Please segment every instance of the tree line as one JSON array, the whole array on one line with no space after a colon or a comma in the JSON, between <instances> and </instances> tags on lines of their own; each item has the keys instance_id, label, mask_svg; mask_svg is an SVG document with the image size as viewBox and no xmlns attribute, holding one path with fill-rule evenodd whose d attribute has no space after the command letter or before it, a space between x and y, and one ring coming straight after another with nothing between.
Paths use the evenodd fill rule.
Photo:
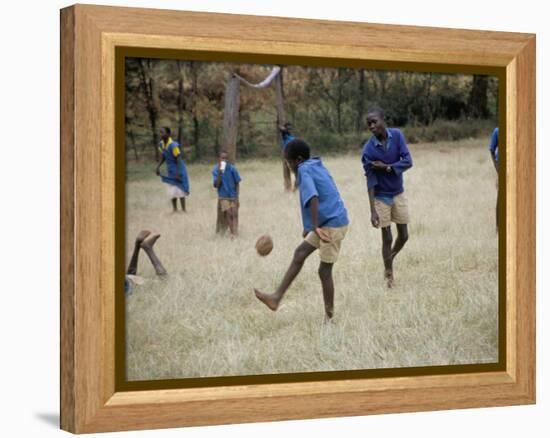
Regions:
<instances>
[{"instance_id":1,"label":"tree line","mask_svg":"<svg viewBox=\"0 0 550 438\"><path fill-rule=\"evenodd\" d=\"M390 125L401 127L410 134L409 141L433 140L428 135L431 126L440 126L436 136L442 140L485 134L487 127L496 124L498 105L498 81L496 77L476 75L423 73L343 68L323 68L304 66L283 66L280 74L287 120L293 124L296 135L303 138L318 151L329 152L358 148L369 135L365 122L367 108L374 104L384 107ZM159 128L170 125L174 137L183 145L187 161L210 159L218 153L223 143L224 102L226 85L235 73L251 82L260 82L269 74L273 66L249 65L208 62L127 58L125 66L125 122L127 156L136 160L158 159ZM260 90L241 86L236 150L239 157L279 156L275 86L271 86ZM441 122L447 123L442 130Z\"/></svg>"}]
</instances>

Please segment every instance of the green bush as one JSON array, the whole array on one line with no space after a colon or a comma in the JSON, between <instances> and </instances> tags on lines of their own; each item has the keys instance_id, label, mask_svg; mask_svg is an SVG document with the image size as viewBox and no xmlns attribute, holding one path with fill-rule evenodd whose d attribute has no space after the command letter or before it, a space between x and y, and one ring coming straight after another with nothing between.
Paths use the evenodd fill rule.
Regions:
<instances>
[{"instance_id":1,"label":"green bush","mask_svg":"<svg viewBox=\"0 0 550 438\"><path fill-rule=\"evenodd\" d=\"M497 122L493 120L473 119L469 120L464 119L456 121L442 120L437 120L429 126L404 126L402 130L408 143L432 142L441 141L454 141L468 138L489 137Z\"/></svg>"}]
</instances>

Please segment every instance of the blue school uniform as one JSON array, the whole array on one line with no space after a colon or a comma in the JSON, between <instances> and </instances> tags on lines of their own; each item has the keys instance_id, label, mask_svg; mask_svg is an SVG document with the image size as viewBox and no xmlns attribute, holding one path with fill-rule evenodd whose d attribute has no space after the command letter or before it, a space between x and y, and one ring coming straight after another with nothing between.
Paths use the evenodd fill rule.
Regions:
<instances>
[{"instance_id":1,"label":"blue school uniform","mask_svg":"<svg viewBox=\"0 0 550 438\"><path fill-rule=\"evenodd\" d=\"M335 228L344 226L349 224L347 211L333 179L319 157L314 157L303 162L298 165L297 179L299 187L301 212L304 231L308 232L313 231L311 216L310 202L313 197L317 196L319 201L318 214L318 227L331 227Z\"/></svg>"},{"instance_id":2,"label":"blue school uniform","mask_svg":"<svg viewBox=\"0 0 550 438\"><path fill-rule=\"evenodd\" d=\"M221 185L217 189L219 198L228 199L237 199L237 193L236 186L241 180L240 174L234 165L227 163L225 170L222 172L221 181ZM213 181L215 185L218 175L218 165L216 165L212 171Z\"/></svg>"},{"instance_id":3,"label":"blue school uniform","mask_svg":"<svg viewBox=\"0 0 550 438\"><path fill-rule=\"evenodd\" d=\"M412 159L403 135L399 129L395 128L387 128L387 141L383 146L374 134L364 146L361 159L367 180L367 185L369 189L374 188L374 192L375 198L379 199L388 204L393 204L393 197L398 195L404 192L403 181L403 172L412 167ZM375 170L371 163L375 161L381 161L388 164L391 168L390 172L383 170Z\"/></svg>"},{"instance_id":4,"label":"blue school uniform","mask_svg":"<svg viewBox=\"0 0 550 438\"><path fill-rule=\"evenodd\" d=\"M489 150L497 165L498 167L499 157L499 150L498 146L499 140L499 129L498 127L493 130L489 146Z\"/></svg>"},{"instance_id":5,"label":"blue school uniform","mask_svg":"<svg viewBox=\"0 0 550 438\"><path fill-rule=\"evenodd\" d=\"M281 131L282 140L281 143L281 148L284 152L285 151L288 144L292 141L296 139L295 137L288 132L286 131Z\"/></svg>"},{"instance_id":6,"label":"blue school uniform","mask_svg":"<svg viewBox=\"0 0 550 438\"><path fill-rule=\"evenodd\" d=\"M170 138L166 144L161 140L159 147L159 151L162 153L166 163L168 175L162 175L161 180L165 183L177 186L184 192L188 194L190 193L188 176L181 149L178 143ZM177 157L180 156L180 163L179 168L180 180L176 179L178 167L177 166Z\"/></svg>"}]
</instances>

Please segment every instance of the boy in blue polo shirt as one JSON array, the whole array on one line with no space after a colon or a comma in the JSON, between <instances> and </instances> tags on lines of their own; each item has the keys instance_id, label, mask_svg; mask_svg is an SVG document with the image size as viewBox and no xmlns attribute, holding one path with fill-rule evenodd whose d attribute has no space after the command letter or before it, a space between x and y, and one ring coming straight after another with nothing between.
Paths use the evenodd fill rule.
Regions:
<instances>
[{"instance_id":1,"label":"boy in blue polo shirt","mask_svg":"<svg viewBox=\"0 0 550 438\"><path fill-rule=\"evenodd\" d=\"M227 161L228 155L226 151L221 151L217 165L212 169L213 183L218 192L218 217L216 229L216 233L223 233L228 225L232 235L237 237L238 231L239 186L241 179L240 175L236 167Z\"/></svg>"},{"instance_id":2,"label":"boy in blue polo shirt","mask_svg":"<svg viewBox=\"0 0 550 438\"><path fill-rule=\"evenodd\" d=\"M255 289L256 297L268 306L271 310L276 311L284 295L291 284L300 271L305 261L315 250L319 249L320 261L318 273L321 281L324 301L326 320L330 320L333 316L334 310L334 287L332 273L332 268L338 257L342 241L346 234L349 221L346 209L333 179L318 157L310 158L310 148L303 140L295 139L288 144L285 151L285 157L290 168L297 177L299 188L304 240L296 249L291 263L280 285L273 294L266 294Z\"/></svg>"},{"instance_id":3,"label":"boy in blue polo shirt","mask_svg":"<svg viewBox=\"0 0 550 438\"><path fill-rule=\"evenodd\" d=\"M496 230L498 233L498 207L499 203L498 190L498 178L499 156L499 129L497 126L493 131L489 145L489 149L492 161L495 168L497 172L496 186L497 190L496 213Z\"/></svg>"},{"instance_id":4,"label":"boy in blue polo shirt","mask_svg":"<svg viewBox=\"0 0 550 438\"><path fill-rule=\"evenodd\" d=\"M387 128L384 116L384 112L379 106L368 109L367 116L367 124L373 135L365 145L362 154L362 162L367 180L367 184L371 214L371 223L376 228L381 228L382 236L382 253L385 270L384 276L389 289L394 285L393 268L393 260L403 247L408 239L408 229L409 215L407 201L404 195L403 180L403 172L412 167L412 159L403 135L399 129L393 128ZM393 239L391 231L391 222L396 222L398 235L392 248Z\"/></svg>"}]
</instances>

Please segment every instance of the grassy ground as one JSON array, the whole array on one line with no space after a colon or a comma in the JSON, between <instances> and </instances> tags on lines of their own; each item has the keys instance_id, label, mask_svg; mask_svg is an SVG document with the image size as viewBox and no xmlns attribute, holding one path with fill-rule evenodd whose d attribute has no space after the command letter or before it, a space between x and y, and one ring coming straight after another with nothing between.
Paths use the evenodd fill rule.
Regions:
<instances>
[{"instance_id":1,"label":"grassy ground","mask_svg":"<svg viewBox=\"0 0 550 438\"><path fill-rule=\"evenodd\" d=\"M233 240L215 235L216 194L210 178L211 165L189 165L191 188L187 214L171 215L165 187L153 174L153 167L128 166L127 201L128 259L136 232L144 228L163 233L155 248L170 275L164 280L158 278L142 253L138 273L147 279L127 299L127 371L129 380L156 379L398 367L494 362L498 357L497 296L497 238L494 221L495 175L484 140L412 145L414 167L405 174L405 185L411 213L410 240L395 262L396 288L389 290L384 285L380 230L371 228L364 178L358 154L324 159L338 186L352 220L339 260L334 268L335 296L334 324L323 324L323 306L320 282L317 275L318 255L314 253L288 292L281 308L274 314L254 297L253 287L269 292L274 290L288 266L295 247L301 242L301 224L297 194L283 194L281 161L249 161L237 163L242 177L239 239ZM255 239L266 232L274 238L274 251L263 259L254 250Z\"/></svg>"}]
</instances>

